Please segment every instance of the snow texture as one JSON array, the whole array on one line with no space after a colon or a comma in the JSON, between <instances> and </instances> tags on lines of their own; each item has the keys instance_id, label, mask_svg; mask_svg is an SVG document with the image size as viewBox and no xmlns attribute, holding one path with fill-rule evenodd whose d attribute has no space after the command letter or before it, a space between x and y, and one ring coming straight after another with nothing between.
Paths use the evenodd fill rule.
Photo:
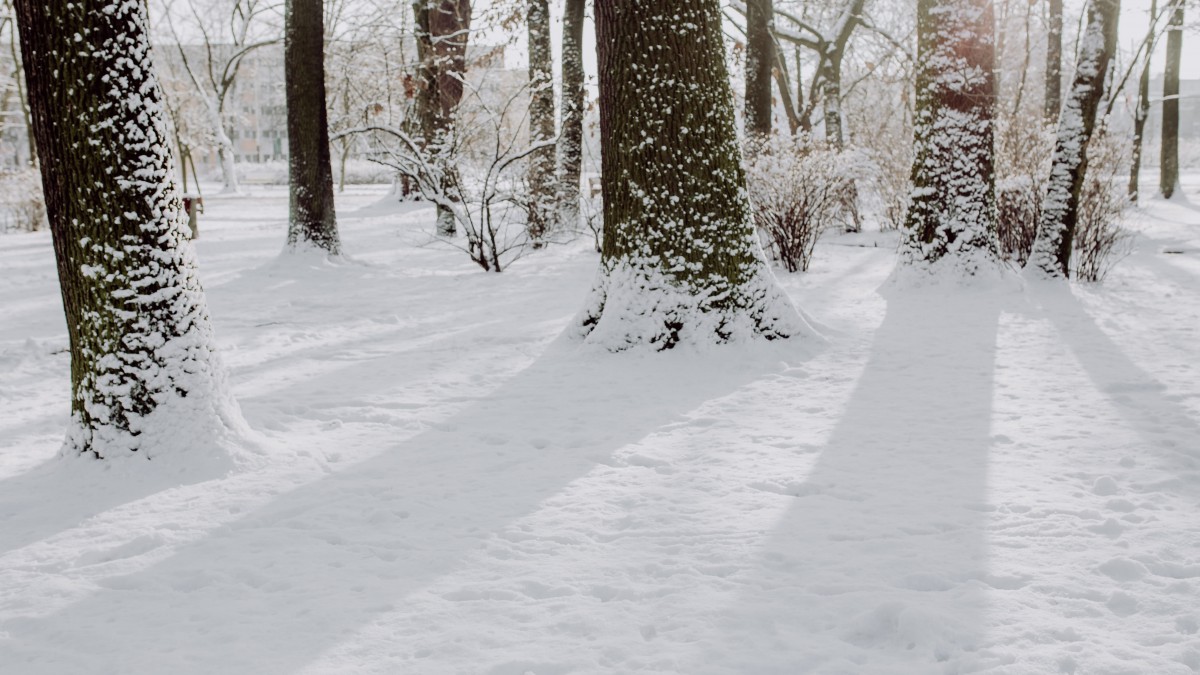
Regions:
<instances>
[{"instance_id":1,"label":"snow texture","mask_svg":"<svg viewBox=\"0 0 1200 675\"><path fill-rule=\"evenodd\" d=\"M503 275L484 274L456 250L429 245L434 211L416 205L370 206L384 189L338 196L348 261L277 256L288 218L285 188L246 198L211 198L197 245L233 387L266 452L261 466L199 481L144 476L145 465L55 460L68 405L66 338L47 233L0 236L0 618L0 671L24 675L342 674L831 673L1133 673L1187 675L1200 667L1200 365L1200 218L1187 201L1147 199L1133 220L1139 248L1099 286L876 291L893 267L892 237L868 233L823 239L810 273L780 278L787 294L804 299L832 339L819 351L796 339L695 351L611 354L561 339L591 281L597 259L584 242L528 255ZM1183 186L1193 205L1200 197L1200 179L1190 174Z\"/></svg>"}]
</instances>

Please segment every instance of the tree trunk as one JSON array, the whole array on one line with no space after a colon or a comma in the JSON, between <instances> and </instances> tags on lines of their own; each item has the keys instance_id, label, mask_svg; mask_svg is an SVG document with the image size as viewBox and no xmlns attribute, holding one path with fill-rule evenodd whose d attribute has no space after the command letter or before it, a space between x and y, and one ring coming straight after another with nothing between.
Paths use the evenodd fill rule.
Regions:
<instances>
[{"instance_id":1,"label":"tree trunk","mask_svg":"<svg viewBox=\"0 0 1200 675\"><path fill-rule=\"evenodd\" d=\"M287 244L289 250L314 247L332 256L340 255L341 247L336 220L325 92L323 4L320 0L285 0L285 86L289 148L290 215Z\"/></svg>"},{"instance_id":2,"label":"tree trunk","mask_svg":"<svg viewBox=\"0 0 1200 675\"><path fill-rule=\"evenodd\" d=\"M600 275L580 321L587 340L613 350L642 346L663 350L678 344L724 342L757 336L772 339L802 334L810 330L778 286L767 266L753 228L738 145L731 89L724 60L719 0L663 0L652 4L636 0L595 0L599 68L604 236Z\"/></svg>"},{"instance_id":3,"label":"tree trunk","mask_svg":"<svg viewBox=\"0 0 1200 675\"><path fill-rule=\"evenodd\" d=\"M830 54L823 57L821 67L822 89L821 93L824 122L825 138L827 143L839 150L844 148L844 141L841 106L840 56L835 59L834 55Z\"/></svg>"},{"instance_id":4,"label":"tree trunk","mask_svg":"<svg viewBox=\"0 0 1200 675\"><path fill-rule=\"evenodd\" d=\"M918 4L918 47L911 204L906 217L900 253L901 268L912 266L930 271L947 266L967 277L999 268L995 202L993 141L996 92L994 73L995 50L993 13L991 0L920 0Z\"/></svg>"},{"instance_id":5,"label":"tree trunk","mask_svg":"<svg viewBox=\"0 0 1200 675\"><path fill-rule=\"evenodd\" d=\"M1087 167L1087 146L1093 130L1099 104L1103 96L1108 66L1115 52L1120 0L1089 0L1088 21L1081 42L1080 55L1067 100L1060 116L1053 161L1035 241L1026 267L1043 277L1056 278L1069 276L1072 244L1078 216L1079 201Z\"/></svg>"},{"instance_id":6,"label":"tree trunk","mask_svg":"<svg viewBox=\"0 0 1200 675\"><path fill-rule=\"evenodd\" d=\"M1166 63L1163 82L1162 125L1160 162L1160 192L1164 198L1171 199L1179 184L1179 160L1178 156L1180 65L1182 44L1184 13L1184 0L1174 0L1166 10L1172 12L1168 28Z\"/></svg>"},{"instance_id":7,"label":"tree trunk","mask_svg":"<svg viewBox=\"0 0 1200 675\"><path fill-rule=\"evenodd\" d=\"M1150 109L1149 89L1151 64L1153 51L1155 26L1157 22L1157 0L1151 0L1149 26L1146 41L1146 52L1139 80L1138 101L1135 109L1130 176L1128 188L1128 197L1132 203L1138 202L1140 172L1144 139L1144 130Z\"/></svg>"},{"instance_id":8,"label":"tree trunk","mask_svg":"<svg viewBox=\"0 0 1200 675\"><path fill-rule=\"evenodd\" d=\"M174 455L172 444L193 457L218 458L208 452L238 422L236 407L226 393L223 372L214 351L214 341L177 186L161 90L153 73L145 3L116 1L19 0L15 3L47 207L70 341L72 396L72 418L63 453L107 458L135 453L146 458Z\"/></svg>"},{"instance_id":9,"label":"tree trunk","mask_svg":"<svg viewBox=\"0 0 1200 675\"><path fill-rule=\"evenodd\" d=\"M548 0L528 0L527 23L529 47L529 73L531 96L529 111L530 144L553 141L555 134L555 114L550 21ZM528 177L531 203L528 211L527 234L533 247L542 248L554 224L556 188L555 182L555 147L549 146L532 154L529 159Z\"/></svg>"},{"instance_id":10,"label":"tree trunk","mask_svg":"<svg viewBox=\"0 0 1200 675\"><path fill-rule=\"evenodd\" d=\"M1046 121L1055 122L1058 118L1061 104L1063 0L1048 0L1047 49L1045 76L1044 114Z\"/></svg>"},{"instance_id":11,"label":"tree trunk","mask_svg":"<svg viewBox=\"0 0 1200 675\"><path fill-rule=\"evenodd\" d=\"M746 56L744 134L747 140L770 135L772 126L772 74L775 57L773 0L747 0L746 7Z\"/></svg>"},{"instance_id":12,"label":"tree trunk","mask_svg":"<svg viewBox=\"0 0 1200 675\"><path fill-rule=\"evenodd\" d=\"M452 174L455 170L451 147L455 110L463 97L463 79L466 67L465 59L469 36L472 9L470 0L416 0L413 5L420 80L416 106L424 148L446 176L441 187L446 192L452 192ZM443 236L453 236L456 231L454 212L447 206L440 203L437 208L437 233Z\"/></svg>"},{"instance_id":13,"label":"tree trunk","mask_svg":"<svg viewBox=\"0 0 1200 675\"><path fill-rule=\"evenodd\" d=\"M583 53L582 45L586 0L565 0L562 45L562 84L561 125L558 152L560 194L559 199L559 222L572 230L580 224L580 188L585 100Z\"/></svg>"}]
</instances>

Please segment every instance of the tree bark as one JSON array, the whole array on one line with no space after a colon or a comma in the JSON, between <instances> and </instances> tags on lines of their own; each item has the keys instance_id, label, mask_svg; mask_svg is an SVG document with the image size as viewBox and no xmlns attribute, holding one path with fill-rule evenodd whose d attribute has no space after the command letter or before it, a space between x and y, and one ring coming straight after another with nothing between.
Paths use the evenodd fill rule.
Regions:
<instances>
[{"instance_id":1,"label":"tree bark","mask_svg":"<svg viewBox=\"0 0 1200 675\"><path fill-rule=\"evenodd\" d=\"M454 158L450 156L455 111L463 96L463 79L466 68L466 51L469 40L472 9L470 0L416 0L413 5L420 80L416 106L425 148L447 176L442 189L450 190L452 181L448 178L454 170ZM449 207L439 204L437 208L437 230L439 235L450 236L456 233L455 216Z\"/></svg>"},{"instance_id":2,"label":"tree bark","mask_svg":"<svg viewBox=\"0 0 1200 675\"><path fill-rule=\"evenodd\" d=\"M1117 28L1120 6L1119 0L1089 0L1088 21L1081 42L1080 55L1067 100L1060 117L1051 171L1034 245L1026 266L1040 276L1051 278L1069 278L1072 244L1077 222L1080 196L1087 168L1087 146L1094 128L1098 107L1103 96L1108 66L1116 51Z\"/></svg>"},{"instance_id":3,"label":"tree bark","mask_svg":"<svg viewBox=\"0 0 1200 675\"><path fill-rule=\"evenodd\" d=\"M724 61L720 10L718 0L595 0L599 66L604 236L600 276L579 322L588 340L612 350L643 346L665 350L681 342L708 343L760 337L771 339L798 335L810 330L778 286L767 266L753 228L738 145L731 89Z\"/></svg>"},{"instance_id":4,"label":"tree bark","mask_svg":"<svg viewBox=\"0 0 1200 675\"><path fill-rule=\"evenodd\" d=\"M1164 198L1170 199L1179 186L1179 161L1178 154L1180 67L1184 16L1184 0L1174 0L1166 10L1172 12L1168 27L1166 63L1163 82L1162 121L1160 163L1160 192Z\"/></svg>"},{"instance_id":5,"label":"tree bark","mask_svg":"<svg viewBox=\"0 0 1200 675\"><path fill-rule=\"evenodd\" d=\"M550 21L548 0L528 0L527 23L529 50L529 73L531 96L529 111L530 144L554 140L555 135L555 112ZM549 146L532 154L529 159L528 179L531 194L526 231L533 248L543 247L554 224L556 188L555 173L555 147Z\"/></svg>"},{"instance_id":6,"label":"tree bark","mask_svg":"<svg viewBox=\"0 0 1200 675\"><path fill-rule=\"evenodd\" d=\"M1146 38L1146 52L1139 80L1138 101L1135 109L1130 176L1128 188L1128 196L1131 202L1136 203L1139 197L1139 185L1142 154L1144 143L1144 131L1150 108L1149 88L1150 82L1150 71L1153 52L1155 27L1157 20L1157 0L1151 0L1148 34Z\"/></svg>"},{"instance_id":7,"label":"tree bark","mask_svg":"<svg viewBox=\"0 0 1200 675\"><path fill-rule=\"evenodd\" d=\"M580 218L580 180L581 176L585 98L583 55L582 47L586 0L565 0L562 45L562 81L561 128L558 146L559 202L559 222L572 229L578 226Z\"/></svg>"},{"instance_id":8,"label":"tree bark","mask_svg":"<svg viewBox=\"0 0 1200 675\"><path fill-rule=\"evenodd\" d=\"M334 257L341 254L341 245L336 221L325 91L323 3L319 0L285 0L285 86L289 148L290 217L287 239L288 250L315 247Z\"/></svg>"},{"instance_id":9,"label":"tree bark","mask_svg":"<svg viewBox=\"0 0 1200 675\"><path fill-rule=\"evenodd\" d=\"M993 9L990 0L920 0L918 4L918 47L911 204L906 216L899 268L916 267L932 271L945 265L956 269L958 274L971 276L999 268L994 185L994 161L993 144L996 91L994 71L995 54Z\"/></svg>"},{"instance_id":10,"label":"tree bark","mask_svg":"<svg viewBox=\"0 0 1200 675\"><path fill-rule=\"evenodd\" d=\"M1058 120L1061 104L1063 4L1063 0L1048 0L1047 49L1045 76L1044 115L1046 120L1052 122Z\"/></svg>"},{"instance_id":11,"label":"tree bark","mask_svg":"<svg viewBox=\"0 0 1200 675\"><path fill-rule=\"evenodd\" d=\"M747 37L745 87L744 135L747 140L770 135L772 126L772 73L775 62L774 21L773 0L747 0L746 7Z\"/></svg>"},{"instance_id":12,"label":"tree bark","mask_svg":"<svg viewBox=\"0 0 1200 675\"><path fill-rule=\"evenodd\" d=\"M162 92L153 73L145 3L120 1L19 0L15 3L35 134L70 343L72 395L72 418L63 453L107 458L135 453L146 458L173 453L168 446L177 445L193 455L235 426L237 411L224 386L223 372L218 362L204 296L199 282L177 185Z\"/></svg>"}]
</instances>

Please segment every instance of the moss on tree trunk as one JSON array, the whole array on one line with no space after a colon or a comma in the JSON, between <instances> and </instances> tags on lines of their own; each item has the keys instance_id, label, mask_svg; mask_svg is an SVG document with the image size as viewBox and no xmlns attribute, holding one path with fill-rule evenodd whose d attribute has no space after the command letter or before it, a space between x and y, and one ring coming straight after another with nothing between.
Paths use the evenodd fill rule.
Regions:
<instances>
[{"instance_id":1,"label":"moss on tree trunk","mask_svg":"<svg viewBox=\"0 0 1200 675\"><path fill-rule=\"evenodd\" d=\"M65 451L102 457L136 453L148 458L171 445L204 446L237 420L236 406L226 397L221 369L215 355L209 318L188 238L187 224L177 186L162 92L154 76L144 3L133 0L82 3L63 0L18 0L16 7L32 115L70 343L72 398L72 420Z\"/></svg>"},{"instance_id":2,"label":"moss on tree trunk","mask_svg":"<svg viewBox=\"0 0 1200 675\"><path fill-rule=\"evenodd\" d=\"M595 7L599 58L604 232L601 274L581 322L590 340L615 350L647 344L663 350L681 342L720 342L756 335L772 339L804 332L807 326L777 286L764 260L752 226L734 120L732 94L723 57L720 8L717 0L672 0L650 3L633 0L597 0Z\"/></svg>"}]
</instances>

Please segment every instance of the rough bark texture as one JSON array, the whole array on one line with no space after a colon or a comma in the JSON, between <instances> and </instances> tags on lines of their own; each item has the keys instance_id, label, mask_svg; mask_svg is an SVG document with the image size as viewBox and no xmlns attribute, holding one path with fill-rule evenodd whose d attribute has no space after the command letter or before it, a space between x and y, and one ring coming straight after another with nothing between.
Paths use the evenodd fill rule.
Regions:
<instances>
[{"instance_id":1,"label":"rough bark texture","mask_svg":"<svg viewBox=\"0 0 1200 675\"><path fill-rule=\"evenodd\" d=\"M198 278L177 186L162 95L151 64L145 5L138 0L81 3L64 0L17 0L16 8L43 181L70 342L73 416L63 452L106 458L134 453L147 458L170 453L167 446L212 446L212 440L235 423L237 409L225 393L222 371L215 356L208 312Z\"/></svg>"},{"instance_id":2,"label":"rough bark texture","mask_svg":"<svg viewBox=\"0 0 1200 675\"><path fill-rule=\"evenodd\" d=\"M664 350L680 343L713 343L759 336L771 339L805 333L807 326L776 285L753 230L738 146L731 90L723 57L720 8L717 0L597 0L595 6L599 58L604 238L600 275L580 322L588 340L614 350L643 346Z\"/></svg>"},{"instance_id":3,"label":"rough bark texture","mask_svg":"<svg viewBox=\"0 0 1200 675\"><path fill-rule=\"evenodd\" d=\"M775 62L774 23L774 13L773 0L747 0L746 7L747 26L744 129L746 138L767 136L771 133L772 121L772 73Z\"/></svg>"},{"instance_id":4,"label":"rough bark texture","mask_svg":"<svg viewBox=\"0 0 1200 675\"><path fill-rule=\"evenodd\" d=\"M554 140L555 135L555 114L550 21L548 0L528 0L527 22L529 49L529 72L531 95L529 111L530 144ZM530 155L528 174L531 204L528 213L527 233L534 248L543 247L554 224L556 187L555 174L555 147L549 146Z\"/></svg>"},{"instance_id":5,"label":"rough bark texture","mask_svg":"<svg viewBox=\"0 0 1200 675\"><path fill-rule=\"evenodd\" d=\"M1131 202L1136 203L1139 197L1139 185L1142 154L1144 143L1144 131L1150 108L1149 88L1150 82L1150 70L1153 52L1154 36L1154 29L1157 19L1157 0L1151 0L1149 27L1146 42L1147 47L1142 69L1139 80L1138 99L1134 114L1134 129L1133 133L1130 177L1128 187L1128 195Z\"/></svg>"},{"instance_id":6,"label":"rough bark texture","mask_svg":"<svg viewBox=\"0 0 1200 675\"><path fill-rule=\"evenodd\" d=\"M561 127L558 145L558 175L560 188L559 203L560 207L559 220L567 228L577 228L580 218L580 187L583 139L583 127L585 100L583 53L582 47L586 0L565 0L562 45L562 82Z\"/></svg>"},{"instance_id":7,"label":"rough bark texture","mask_svg":"<svg viewBox=\"0 0 1200 675\"><path fill-rule=\"evenodd\" d=\"M1087 145L1094 127L1100 101L1103 96L1108 66L1115 52L1120 0L1090 0L1088 7L1088 20L1081 42L1080 55L1067 100L1060 116L1051 171L1037 234L1027 266L1040 276L1065 278L1069 276L1069 266L1081 192L1087 168Z\"/></svg>"},{"instance_id":8,"label":"rough bark texture","mask_svg":"<svg viewBox=\"0 0 1200 675\"><path fill-rule=\"evenodd\" d=\"M466 67L466 53L469 37L472 9L470 0L416 0L413 4L415 24L414 30L419 60L419 89L416 101L417 116L420 122L422 140L426 150L438 161L447 163L444 169L447 173L453 171L452 158L448 156L448 144L454 122L454 112L463 97L463 79ZM455 234L455 220L452 210L440 204L437 210L437 229L439 234L447 236Z\"/></svg>"},{"instance_id":9,"label":"rough bark texture","mask_svg":"<svg viewBox=\"0 0 1200 675\"><path fill-rule=\"evenodd\" d=\"M289 151L290 217L287 244L290 249L316 247L331 255L340 255L341 247L336 221L325 93L323 7L321 0L287 0L285 4L285 73Z\"/></svg>"},{"instance_id":10,"label":"rough bark texture","mask_svg":"<svg viewBox=\"0 0 1200 675\"><path fill-rule=\"evenodd\" d=\"M1166 61L1163 82L1162 126L1160 161L1160 191L1164 198L1171 198L1179 186L1179 160L1178 153L1180 68L1184 15L1184 0L1174 0L1166 10L1172 12L1168 27Z\"/></svg>"},{"instance_id":11,"label":"rough bark texture","mask_svg":"<svg viewBox=\"0 0 1200 675\"><path fill-rule=\"evenodd\" d=\"M996 90L994 76L994 24L991 0L921 0L918 4L918 48L911 205L907 214L901 248L901 268L927 269L948 266L967 276L998 268L993 143Z\"/></svg>"},{"instance_id":12,"label":"rough bark texture","mask_svg":"<svg viewBox=\"0 0 1200 675\"><path fill-rule=\"evenodd\" d=\"M1047 51L1045 77L1044 114L1046 119L1052 122L1057 120L1061 105L1063 0L1048 0L1047 33Z\"/></svg>"}]
</instances>

